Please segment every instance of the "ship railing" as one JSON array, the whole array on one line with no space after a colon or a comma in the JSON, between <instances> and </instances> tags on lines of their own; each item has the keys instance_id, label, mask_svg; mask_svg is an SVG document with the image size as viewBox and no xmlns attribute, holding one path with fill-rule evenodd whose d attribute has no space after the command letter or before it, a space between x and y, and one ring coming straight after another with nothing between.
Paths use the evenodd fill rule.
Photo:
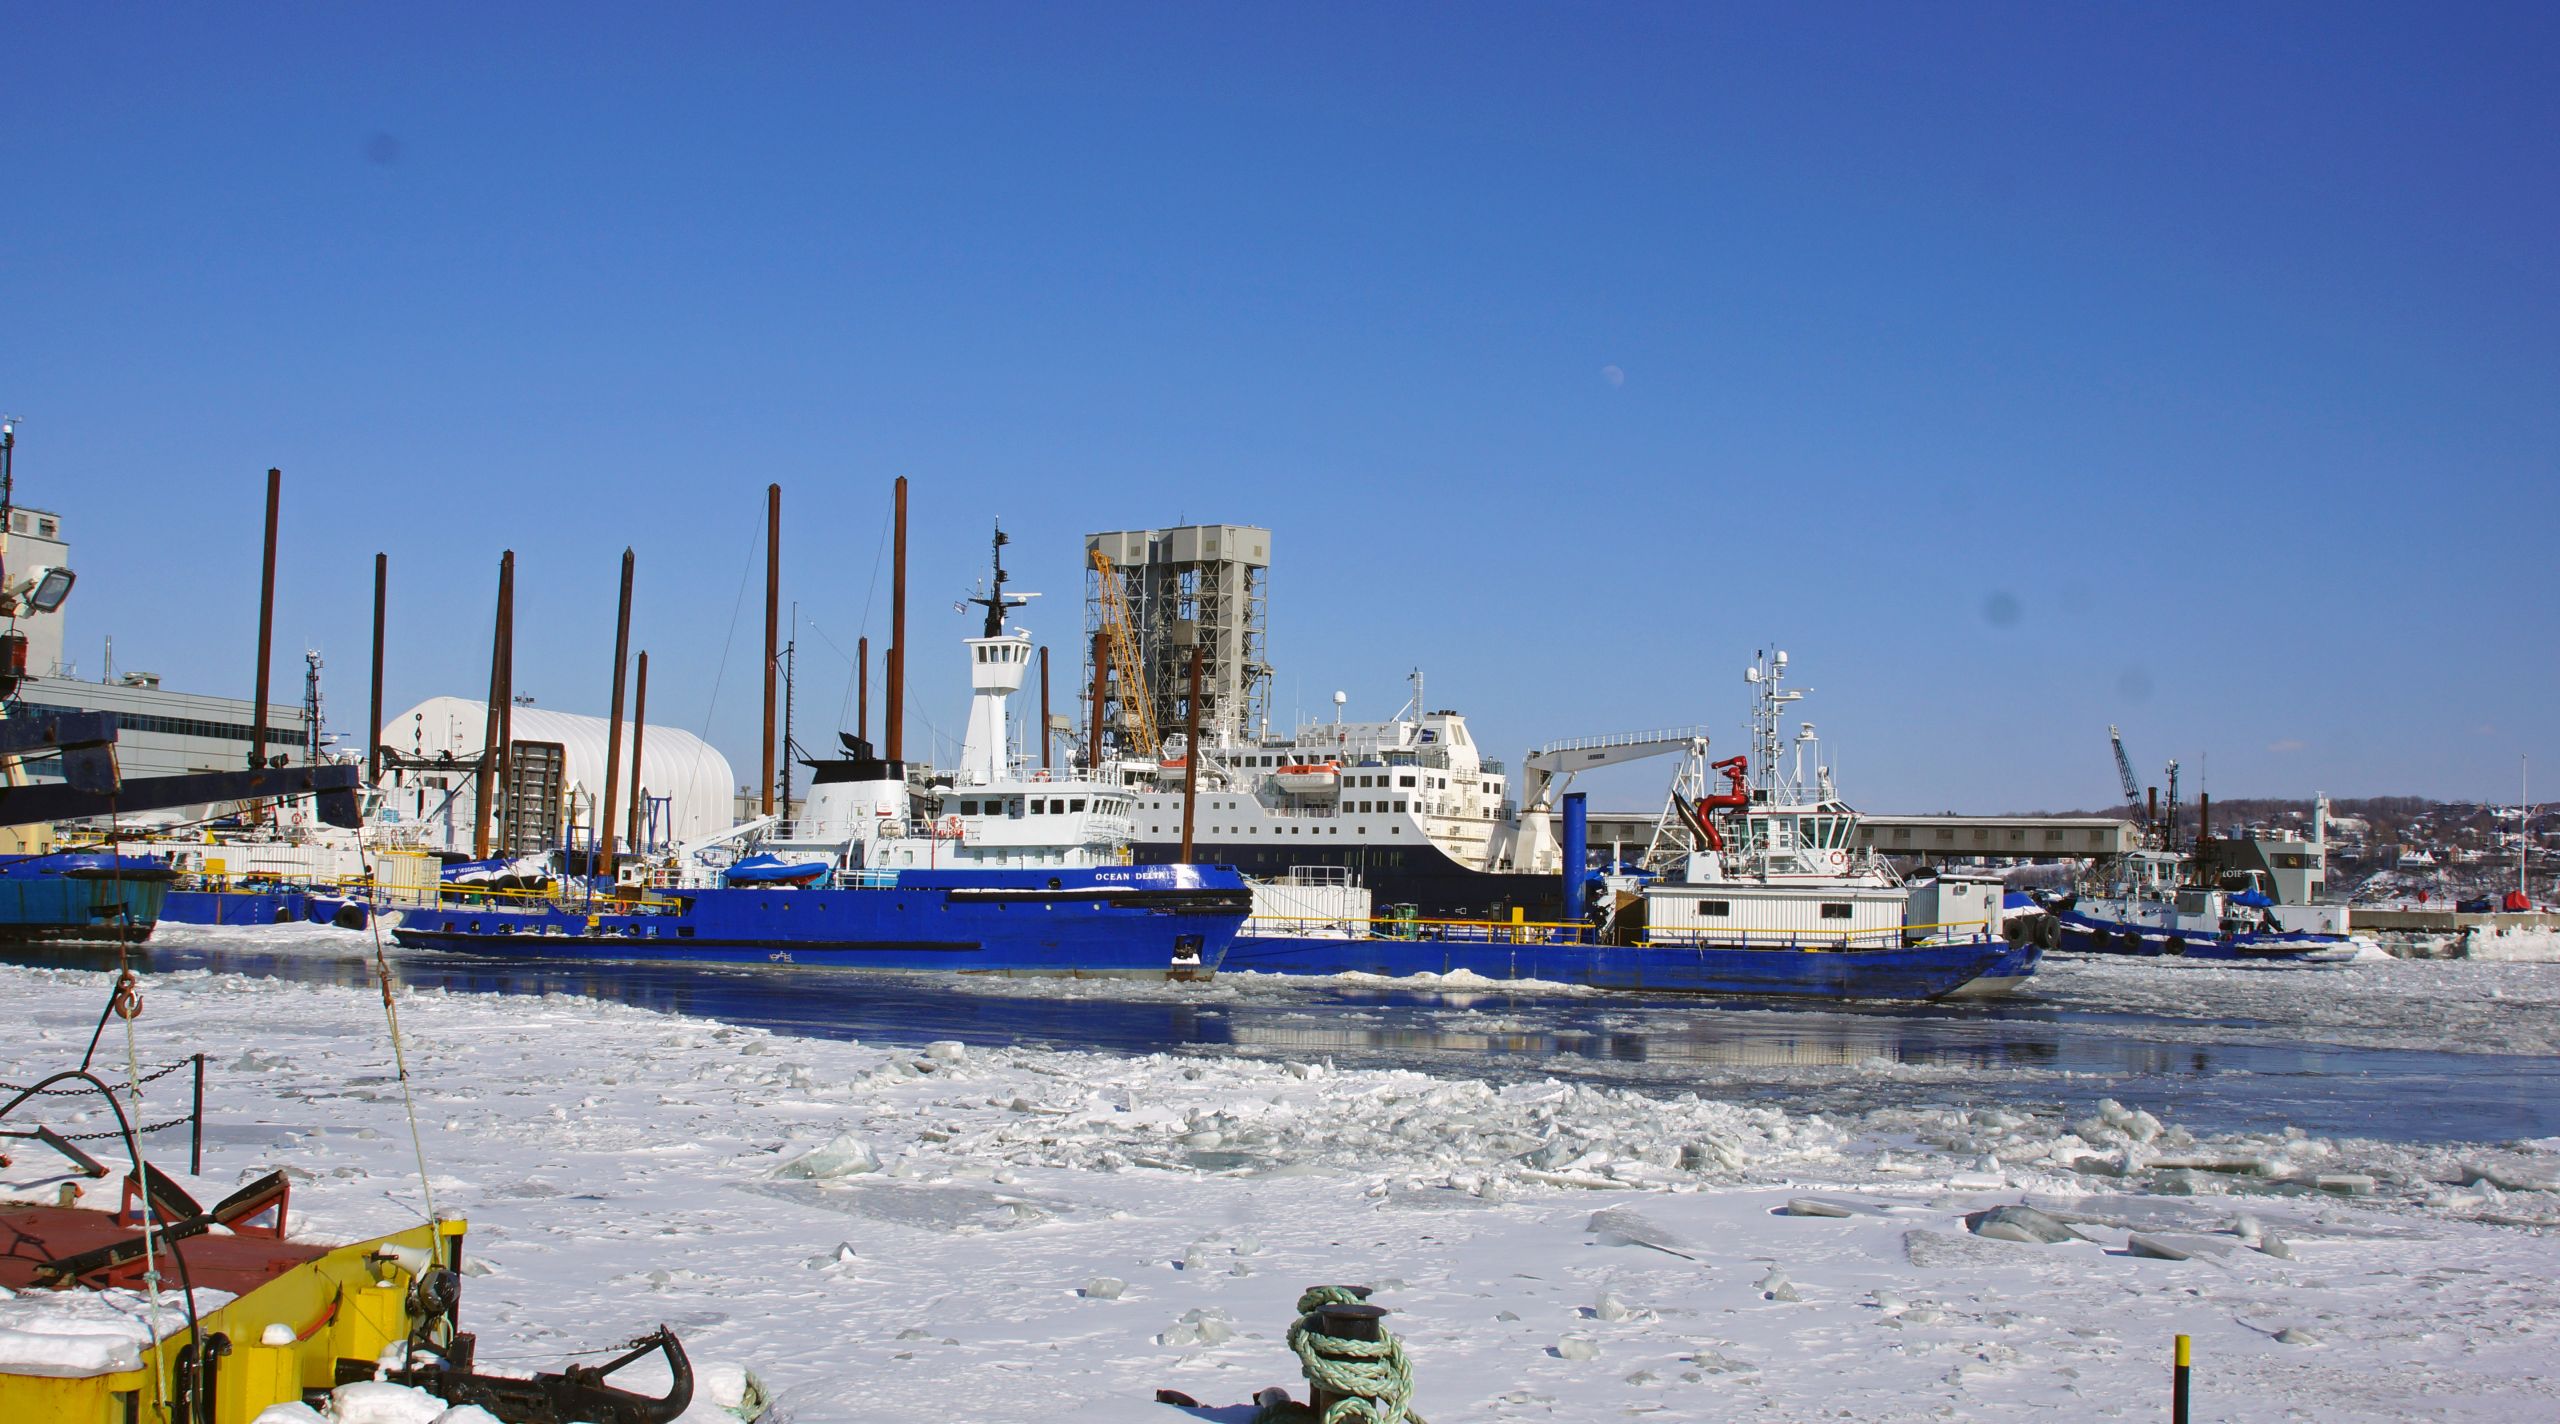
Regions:
<instances>
[{"instance_id":1,"label":"ship railing","mask_svg":"<svg viewBox=\"0 0 2560 1424\"><path fill-rule=\"evenodd\" d=\"M1655 743L1677 742L1707 738L1711 729L1703 725L1690 725L1601 735L1590 737L1553 741L1538 747L1537 756L1567 752L1601 750Z\"/></svg>"},{"instance_id":2,"label":"ship railing","mask_svg":"<svg viewBox=\"0 0 2560 1424\"><path fill-rule=\"evenodd\" d=\"M1116 786L1122 785L1122 778L1114 774L1098 774L1090 769L1063 767L1043 767L1019 760L1008 771L1008 779L1040 784L1063 783Z\"/></svg>"},{"instance_id":3,"label":"ship railing","mask_svg":"<svg viewBox=\"0 0 2560 1424\"><path fill-rule=\"evenodd\" d=\"M1256 915L1243 928L1247 935L1325 938L1365 938L1515 945L1574 945L1594 942L1591 928L1580 923L1558 922L1407 918L1390 915L1369 917ZM1652 930L1643 948L1743 948L1841 952L1888 949L1931 939L1950 939L1991 932L1987 919L1830 932L1783 929Z\"/></svg>"},{"instance_id":4,"label":"ship railing","mask_svg":"<svg viewBox=\"0 0 2560 1424\"><path fill-rule=\"evenodd\" d=\"M279 871L259 871L215 873L198 871L182 873L171 883L174 889L213 894L252 894L305 893L326 897L361 899L377 905L421 905L434 902L438 886L393 882L379 883L367 875L329 876L305 876Z\"/></svg>"},{"instance_id":5,"label":"ship railing","mask_svg":"<svg viewBox=\"0 0 2560 1424\"><path fill-rule=\"evenodd\" d=\"M1988 920L1897 925L1845 931L1822 931L1791 928L1733 930L1724 927L1689 929L1652 928L1649 932L1649 947L1771 948L1829 952L1861 951L1896 948L1936 941L1964 938L1990 932Z\"/></svg>"},{"instance_id":6,"label":"ship railing","mask_svg":"<svg viewBox=\"0 0 2560 1424\"><path fill-rule=\"evenodd\" d=\"M1348 888L1355 884L1354 872L1350 866L1301 864L1292 866L1282 875L1269 883L1285 887Z\"/></svg>"},{"instance_id":7,"label":"ship railing","mask_svg":"<svg viewBox=\"0 0 2560 1424\"><path fill-rule=\"evenodd\" d=\"M890 869L847 869L836 871L832 882L834 888L853 890L896 888L898 882L898 872Z\"/></svg>"}]
</instances>

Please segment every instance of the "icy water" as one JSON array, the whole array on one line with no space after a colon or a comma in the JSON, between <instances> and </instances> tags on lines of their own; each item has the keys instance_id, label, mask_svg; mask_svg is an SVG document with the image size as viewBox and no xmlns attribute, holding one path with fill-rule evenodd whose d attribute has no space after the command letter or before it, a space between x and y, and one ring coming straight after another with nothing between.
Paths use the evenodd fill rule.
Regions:
<instances>
[{"instance_id":1,"label":"icy water","mask_svg":"<svg viewBox=\"0 0 2560 1424\"><path fill-rule=\"evenodd\" d=\"M2265 1131L2291 1125L2319 1134L2421 1142L2497 1142L2560 1136L2560 967L2384 963L2298 969L2204 970L2127 961L2053 962L2020 999L1971 1005L1815 1006L1788 1002L1504 992L1231 975L1212 985L948 977L763 967L509 961L393 951L398 974L409 986L475 994L580 995L814 1037L913 1045L939 1039L1124 1053L1232 1052L1508 1080L1547 1075L1659 1091L1692 1090L1813 1112L1988 1103L2084 1106L2108 1095L2204 1131ZM346 986L370 982L365 938L333 931L193 931L168 925L146 950L151 971L203 970ZM14 955L11 963L104 967L113 957L55 951Z\"/></svg>"}]
</instances>

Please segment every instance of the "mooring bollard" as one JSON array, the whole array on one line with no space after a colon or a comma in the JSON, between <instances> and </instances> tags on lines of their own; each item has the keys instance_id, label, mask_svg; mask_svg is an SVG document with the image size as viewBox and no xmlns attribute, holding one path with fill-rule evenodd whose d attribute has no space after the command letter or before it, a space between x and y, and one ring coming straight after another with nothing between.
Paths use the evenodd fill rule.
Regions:
<instances>
[{"instance_id":1,"label":"mooring bollard","mask_svg":"<svg viewBox=\"0 0 2560 1424\"><path fill-rule=\"evenodd\" d=\"M1267 1391L1257 1418L1268 1421L1289 1419L1338 1420L1348 1424L1420 1424L1410 1410L1413 1391L1411 1368L1401 1344L1381 1323L1389 1311L1367 1303L1365 1287L1319 1286L1304 1291L1297 1304L1301 1315L1288 1332L1288 1343L1299 1358L1309 1384L1309 1406L1299 1412L1280 1390Z\"/></svg>"},{"instance_id":2,"label":"mooring bollard","mask_svg":"<svg viewBox=\"0 0 2560 1424\"><path fill-rule=\"evenodd\" d=\"M2174 1356L2172 1412L2173 1424L2189 1424L2191 1357L2190 1336L2179 1334L2174 1337Z\"/></svg>"},{"instance_id":3,"label":"mooring bollard","mask_svg":"<svg viewBox=\"0 0 2560 1424\"><path fill-rule=\"evenodd\" d=\"M193 1088L191 1118L192 1130L191 1139L190 1172L195 1175L202 1175L202 1163L205 1054L200 1052L193 1055Z\"/></svg>"},{"instance_id":4,"label":"mooring bollard","mask_svg":"<svg viewBox=\"0 0 2560 1424\"><path fill-rule=\"evenodd\" d=\"M1381 1341L1385 1308L1368 1304L1328 1303L1319 1305L1315 1312L1319 1324L1309 1337L1315 1353L1339 1366L1366 1367L1376 1356L1376 1352L1346 1353L1334 1342L1353 1341L1374 1345ZM1320 1418L1347 1399L1357 1398L1368 1403L1376 1397L1369 1394L1352 1395L1332 1386L1330 1382L1310 1374L1310 1403Z\"/></svg>"}]
</instances>

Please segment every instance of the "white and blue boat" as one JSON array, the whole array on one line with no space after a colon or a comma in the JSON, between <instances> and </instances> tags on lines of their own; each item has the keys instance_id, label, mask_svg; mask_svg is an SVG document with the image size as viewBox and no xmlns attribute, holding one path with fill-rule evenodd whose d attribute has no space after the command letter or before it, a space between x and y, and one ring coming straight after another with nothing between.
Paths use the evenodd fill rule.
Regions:
<instances>
[{"instance_id":1,"label":"white and blue boat","mask_svg":"<svg viewBox=\"0 0 2560 1424\"><path fill-rule=\"evenodd\" d=\"M2007 914L2000 877L1950 872L1906 885L1880 856L1856 848L1857 813L1836 795L1825 767L1806 786L1802 758L1813 742L1810 723L1796 739L1793 770L1782 761L1779 718L1803 693L1782 688L1785 654L1753 665L1755 755L1706 763L1703 737L1697 738L1669 799L1652 875L1604 875L1589 872L1581 794L1564 796L1564 921L1551 924L1367 918L1364 910L1291 934L1286 917L1265 913L1227 956L1227 967L1280 973L1469 974L1495 980L1541 980L1620 990L1825 999L1926 1000L1994 996L2016 991L2041 962L2049 920ZM1721 774L1727 786L1711 790L1709 773Z\"/></svg>"},{"instance_id":2,"label":"white and blue boat","mask_svg":"<svg viewBox=\"0 0 2560 1424\"><path fill-rule=\"evenodd\" d=\"M2056 906L2059 951L2075 953L2098 953L2230 962L2318 964L2355 958L2360 948L2350 936L2287 925L2283 905L2260 874L2241 874L2236 885L2197 883L2194 860L2176 852L2148 848L2128 854L2099 893L2075 895Z\"/></svg>"},{"instance_id":3,"label":"white and blue boat","mask_svg":"<svg viewBox=\"0 0 2560 1424\"><path fill-rule=\"evenodd\" d=\"M1015 749L1008 708L1036 654L1028 632L1008 628L1000 561L983 636L966 640L973 692L962 756L954 771L919 778L857 736L841 735L843 755L807 760L814 782L797 818L753 820L700 843L683 844L606 900L509 908L501 896L406 911L394 935L404 947L549 958L666 959L1032 975L1196 977L1213 973L1251 908L1251 890L1239 870L1207 864L1131 865L1131 789L1112 775L1050 770Z\"/></svg>"}]
</instances>

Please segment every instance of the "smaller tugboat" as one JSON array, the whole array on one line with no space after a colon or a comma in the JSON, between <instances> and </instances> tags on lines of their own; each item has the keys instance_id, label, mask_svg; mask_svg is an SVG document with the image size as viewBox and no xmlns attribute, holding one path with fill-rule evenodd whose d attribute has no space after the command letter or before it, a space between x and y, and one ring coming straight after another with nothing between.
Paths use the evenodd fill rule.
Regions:
<instances>
[{"instance_id":1,"label":"smaller tugboat","mask_svg":"<svg viewBox=\"0 0 2560 1424\"><path fill-rule=\"evenodd\" d=\"M2282 918L2283 906L2264 875L2241 872L2201 884L2196 859L2177 852L2147 848L2124 857L2097 892L2076 895L2056 904L2061 952L2102 953L2229 962L2276 963L2322 963L2354 959L2360 948L2348 935L2287 927Z\"/></svg>"},{"instance_id":2,"label":"smaller tugboat","mask_svg":"<svg viewBox=\"0 0 2560 1424\"><path fill-rule=\"evenodd\" d=\"M965 640L974 690L961 762L954 772L920 780L858 736L840 734L844 755L806 760L814 783L798 819L753 821L636 870L624 893L593 905L562 901L530 908L446 904L405 913L394 935L403 946L519 956L675 959L977 973L1194 977L1212 971L1251 909L1251 892L1241 872L1221 865L1129 863L1131 790L1111 775L1056 773L1013 749L1008 708L1036 654L1032 637L1004 621L1026 599L1006 596L998 532L993 586L976 601L987 610L982 636Z\"/></svg>"},{"instance_id":3,"label":"smaller tugboat","mask_svg":"<svg viewBox=\"0 0 2560 1424\"><path fill-rule=\"evenodd\" d=\"M1999 877L1948 873L1916 885L1903 885L1879 856L1855 849L1856 812L1838 798L1823 767L1807 790L1801 761L1813 740L1809 723L1795 742L1795 767L1785 767L1778 719L1803 693L1784 689L1785 654L1756 661L1745 677L1754 690L1754 755L1707 763L1699 737L1674 785L1646 875L1598 875L1589 870L1582 796L1564 796L1563 898L1570 919L1554 924L1370 919L1366 935L1313 924L1306 933L1248 934L1228 953L1228 967L1287 973L1467 973L1494 979L1543 980L1614 989L1758 996L1926 1000L2012 993L2035 970L2049 936L2049 919L2006 914ZM1265 913L1254 928L1285 926L1281 916ZM1708 773L1723 777L1722 790L1709 789Z\"/></svg>"}]
</instances>

